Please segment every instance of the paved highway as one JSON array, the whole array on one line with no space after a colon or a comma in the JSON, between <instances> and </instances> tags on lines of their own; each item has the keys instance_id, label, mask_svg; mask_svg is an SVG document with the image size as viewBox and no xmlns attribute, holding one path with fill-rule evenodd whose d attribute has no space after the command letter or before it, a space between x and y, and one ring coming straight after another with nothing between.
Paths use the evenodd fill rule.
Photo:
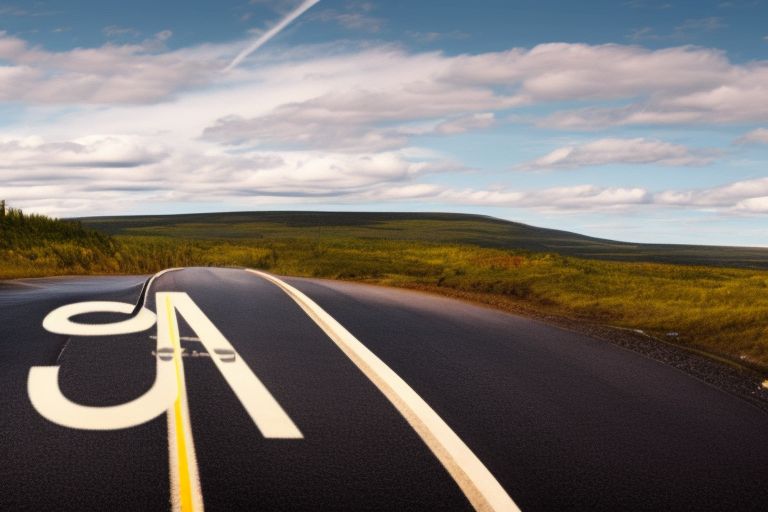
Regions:
<instances>
[{"instance_id":1,"label":"paved highway","mask_svg":"<svg viewBox=\"0 0 768 512\"><path fill-rule=\"evenodd\" d=\"M0 286L0 510L518 510L765 510L768 499L768 415L746 402L636 353L532 320L419 293L328 281L275 277L238 269L189 268L157 274L143 294L144 277L28 279Z\"/></svg>"}]
</instances>

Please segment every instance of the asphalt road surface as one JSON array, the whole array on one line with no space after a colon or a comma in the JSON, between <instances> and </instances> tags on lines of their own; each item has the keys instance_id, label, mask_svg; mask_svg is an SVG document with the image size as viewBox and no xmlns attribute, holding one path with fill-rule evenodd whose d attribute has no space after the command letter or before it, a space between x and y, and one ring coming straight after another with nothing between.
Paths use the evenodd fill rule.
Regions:
<instances>
[{"instance_id":1,"label":"asphalt road surface","mask_svg":"<svg viewBox=\"0 0 768 512\"><path fill-rule=\"evenodd\" d=\"M752 405L667 366L622 348L528 319L425 294L337 282L268 276L238 269L191 268L163 273L142 293L143 277L27 279L0 284L0 510L431 510L472 510L739 511L768 509L768 415Z\"/></svg>"}]
</instances>

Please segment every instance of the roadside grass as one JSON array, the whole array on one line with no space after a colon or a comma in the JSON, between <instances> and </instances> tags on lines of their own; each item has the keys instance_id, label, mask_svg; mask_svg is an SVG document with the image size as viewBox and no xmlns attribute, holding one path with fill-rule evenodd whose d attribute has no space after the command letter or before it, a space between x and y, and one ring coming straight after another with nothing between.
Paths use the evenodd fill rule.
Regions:
<instances>
[{"instance_id":1,"label":"roadside grass","mask_svg":"<svg viewBox=\"0 0 768 512\"><path fill-rule=\"evenodd\" d=\"M561 316L583 321L641 330L651 335L732 359L768 368L768 271L647 263L601 261L544 253L394 240L326 239L257 239L234 242L198 241L177 241L147 237L117 237L128 271L152 272L169 266L226 265L253 267L284 275L339 279L418 289L455 296L461 295L503 309ZM146 264L160 256L156 266Z\"/></svg>"}]
</instances>

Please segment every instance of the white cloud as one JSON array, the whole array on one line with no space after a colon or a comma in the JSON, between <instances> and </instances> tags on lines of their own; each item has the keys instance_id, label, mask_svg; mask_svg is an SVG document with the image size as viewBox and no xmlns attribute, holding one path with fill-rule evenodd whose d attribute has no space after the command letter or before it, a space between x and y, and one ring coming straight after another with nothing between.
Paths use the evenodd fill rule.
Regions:
<instances>
[{"instance_id":1,"label":"white cloud","mask_svg":"<svg viewBox=\"0 0 768 512\"><path fill-rule=\"evenodd\" d=\"M20 139L10 138L0 138L0 152L3 156L0 168L7 169L24 169L44 167L125 168L137 167L162 160L167 156L167 150L152 141L136 137L116 135L99 135L64 141L47 142L38 137L29 137Z\"/></svg>"},{"instance_id":2,"label":"white cloud","mask_svg":"<svg viewBox=\"0 0 768 512\"><path fill-rule=\"evenodd\" d=\"M393 46L330 45L269 50L258 54L225 77L219 72L242 45L210 45L171 51L150 43L49 52L3 34L0 39L0 100L28 104L23 130L0 137L4 160L0 168L0 196L37 211L53 213L139 211L142 203L218 201L241 205L310 203L367 205L375 201L415 201L439 204L515 207L542 210L613 210L663 206L757 212L768 187L758 180L704 190L651 191L631 183L610 188L596 184L526 190L510 187L455 188L436 175L422 181L424 174L462 170L462 164L414 146L420 135L455 136L494 125L504 109L564 101L580 101L592 109L560 113L546 122L563 126L591 127L615 124L737 122L765 115L768 101L759 101L768 80L762 82L766 63L733 64L720 52L698 48L677 48L653 51L633 46L556 44L477 55L447 56L438 52L412 54ZM660 140L604 138L564 147L528 164L532 168L619 164L699 165L715 156ZM604 99L621 106L605 109ZM161 33L154 40L161 41L171 34Z\"/></svg>"},{"instance_id":3,"label":"white cloud","mask_svg":"<svg viewBox=\"0 0 768 512\"><path fill-rule=\"evenodd\" d=\"M613 164L655 164L667 166L679 166L702 165L710 163L713 157L695 152L682 145L652 139L638 138L625 139L617 138L606 138L582 144L561 147L538 159L519 165L520 169L528 170L562 168L572 168Z\"/></svg>"},{"instance_id":4,"label":"white cloud","mask_svg":"<svg viewBox=\"0 0 768 512\"><path fill-rule=\"evenodd\" d=\"M248 152L226 153L213 148L203 152L196 148L163 152L164 148L152 148L151 140L133 140L115 137L92 137L74 141L50 142L34 139L0 141L5 160L0 170L0 196L22 207L33 207L36 211L59 214L68 210L77 198L76 211L118 211L131 205L134 211L144 202L163 201L282 202L288 200L337 200L345 198L361 198L364 193L373 189L411 182L419 176L451 169L452 164L438 160L412 161L397 153L354 154L305 152Z\"/></svg>"},{"instance_id":5,"label":"white cloud","mask_svg":"<svg viewBox=\"0 0 768 512\"><path fill-rule=\"evenodd\" d=\"M547 126L566 129L603 127L612 125L738 122L765 119L768 115L768 63L760 61L739 65L732 64L722 51L695 47L685 47L651 50L635 46L552 43L539 45L529 50L515 49L504 52L462 56L453 58L446 78L462 83L503 85L514 87L518 98L531 104L554 101L593 100L597 102L626 99L625 106L606 108L594 107L573 111L560 112L540 122Z\"/></svg>"},{"instance_id":6,"label":"white cloud","mask_svg":"<svg viewBox=\"0 0 768 512\"><path fill-rule=\"evenodd\" d=\"M384 25L384 20L361 12L340 12L333 10L324 10L316 14L312 19L325 22L334 22L346 28L350 29L370 32L375 33L381 31Z\"/></svg>"},{"instance_id":7,"label":"white cloud","mask_svg":"<svg viewBox=\"0 0 768 512\"><path fill-rule=\"evenodd\" d=\"M751 213L768 213L768 196L749 198L738 202L734 208L737 211Z\"/></svg>"},{"instance_id":8,"label":"white cloud","mask_svg":"<svg viewBox=\"0 0 768 512\"><path fill-rule=\"evenodd\" d=\"M0 59L7 61L7 65L0 66L0 101L10 101L31 104L91 104L148 103L171 99L179 91L212 82L213 70L222 68L222 55L232 51L229 47L204 46L174 51L166 51L163 44L171 35L171 31L163 31L139 44L116 45L110 44L96 48L77 48L62 52L53 52L30 46L23 40L0 32Z\"/></svg>"},{"instance_id":9,"label":"white cloud","mask_svg":"<svg viewBox=\"0 0 768 512\"><path fill-rule=\"evenodd\" d=\"M30 103L150 103L174 99L180 91L217 82L221 85L248 81L255 85L304 79L322 85L313 98L273 107L289 115L291 110L331 107L340 109L340 116L353 114L344 106L351 103L353 110L375 112L376 118L414 118L420 116L457 116L508 109L517 106L566 101L593 102L587 109L559 112L539 122L559 128L591 128L611 125L743 122L768 118L768 64L764 60L735 65L719 50L685 46L652 51L638 46L553 43L474 55L447 56L437 52L410 54L392 47L306 47L278 52L274 47L226 80L216 74L239 49L240 44L207 45L170 51L157 44L171 35L164 31L142 44L112 45L55 52L30 47L24 40L0 33L0 57L9 63L0 68L0 101L20 101ZM619 101L619 106L607 108L600 105L607 100ZM335 79L336 89L327 85Z\"/></svg>"},{"instance_id":10,"label":"white cloud","mask_svg":"<svg viewBox=\"0 0 768 512\"><path fill-rule=\"evenodd\" d=\"M495 122L495 115L492 113L480 113L478 114L472 114L449 119L440 123L435 127L434 131L439 134L448 135L452 135L464 133L472 130L490 128Z\"/></svg>"},{"instance_id":11,"label":"white cloud","mask_svg":"<svg viewBox=\"0 0 768 512\"><path fill-rule=\"evenodd\" d=\"M343 10L331 9L325 9L317 12L310 16L313 20L325 22L333 22L345 28L355 30L365 31L371 33L376 33L382 30L386 21L371 14L375 9L374 3L367 1L348 1Z\"/></svg>"},{"instance_id":12,"label":"white cloud","mask_svg":"<svg viewBox=\"0 0 768 512\"><path fill-rule=\"evenodd\" d=\"M468 206L485 206L515 208L529 208L541 211L559 211L582 210L587 211L622 210L652 202L652 196L648 191L642 188L601 187L592 185L582 185L567 187L558 187L524 191L501 188L495 189L458 189L435 185L416 185L398 186L374 190L364 196L373 200L380 201L418 198L422 202Z\"/></svg>"},{"instance_id":13,"label":"white cloud","mask_svg":"<svg viewBox=\"0 0 768 512\"><path fill-rule=\"evenodd\" d=\"M224 144L274 144L338 150L386 150L404 146L414 132L403 124L413 121L430 120L436 133L445 135L489 126L494 120L493 110L512 106L516 100L495 93L488 87L440 83L430 77L443 68L443 58L437 54L408 55L397 49L377 48L358 53L326 57L288 65L281 65L258 71L260 92L270 88L285 89L286 85L300 85L304 94L298 94L290 101L279 104L270 111L253 117L247 117L241 114L225 116L204 130L204 138Z\"/></svg>"},{"instance_id":14,"label":"white cloud","mask_svg":"<svg viewBox=\"0 0 768 512\"><path fill-rule=\"evenodd\" d=\"M735 142L741 144L753 143L768 144L768 129L764 128L758 128L751 131L740 137Z\"/></svg>"},{"instance_id":15,"label":"white cloud","mask_svg":"<svg viewBox=\"0 0 768 512\"><path fill-rule=\"evenodd\" d=\"M747 211L751 209L756 212L755 206L762 201L763 197L768 196L768 178L756 178L758 179L743 180L724 185L704 189L675 191L665 191L656 195L655 200L656 204L687 207L698 207L723 211Z\"/></svg>"},{"instance_id":16,"label":"white cloud","mask_svg":"<svg viewBox=\"0 0 768 512\"><path fill-rule=\"evenodd\" d=\"M338 151L384 151L402 147L407 144L407 137L395 130L373 130L360 123L346 122L342 119L337 119L329 112L314 119L310 118L303 119L300 115L295 117L287 111L249 119L238 116L229 116L218 120L214 125L205 128L203 135L205 139L231 145L285 146L292 148L315 148L332 149Z\"/></svg>"}]
</instances>

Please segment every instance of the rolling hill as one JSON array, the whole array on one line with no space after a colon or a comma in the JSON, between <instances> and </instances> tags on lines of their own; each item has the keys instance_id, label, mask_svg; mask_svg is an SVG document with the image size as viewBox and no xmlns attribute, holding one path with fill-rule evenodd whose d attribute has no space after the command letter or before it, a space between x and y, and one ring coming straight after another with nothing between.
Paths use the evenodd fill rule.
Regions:
<instances>
[{"instance_id":1,"label":"rolling hill","mask_svg":"<svg viewBox=\"0 0 768 512\"><path fill-rule=\"evenodd\" d=\"M407 213L264 211L146 216L92 217L77 219L85 226L113 235L156 236L190 239L246 241L250 239L315 238L319 240L345 238L376 240L391 240L473 245L481 247L553 253L581 258L618 261L647 262L768 269L768 248L629 243L591 237L570 232L536 227L486 216L448 213Z\"/></svg>"}]
</instances>

